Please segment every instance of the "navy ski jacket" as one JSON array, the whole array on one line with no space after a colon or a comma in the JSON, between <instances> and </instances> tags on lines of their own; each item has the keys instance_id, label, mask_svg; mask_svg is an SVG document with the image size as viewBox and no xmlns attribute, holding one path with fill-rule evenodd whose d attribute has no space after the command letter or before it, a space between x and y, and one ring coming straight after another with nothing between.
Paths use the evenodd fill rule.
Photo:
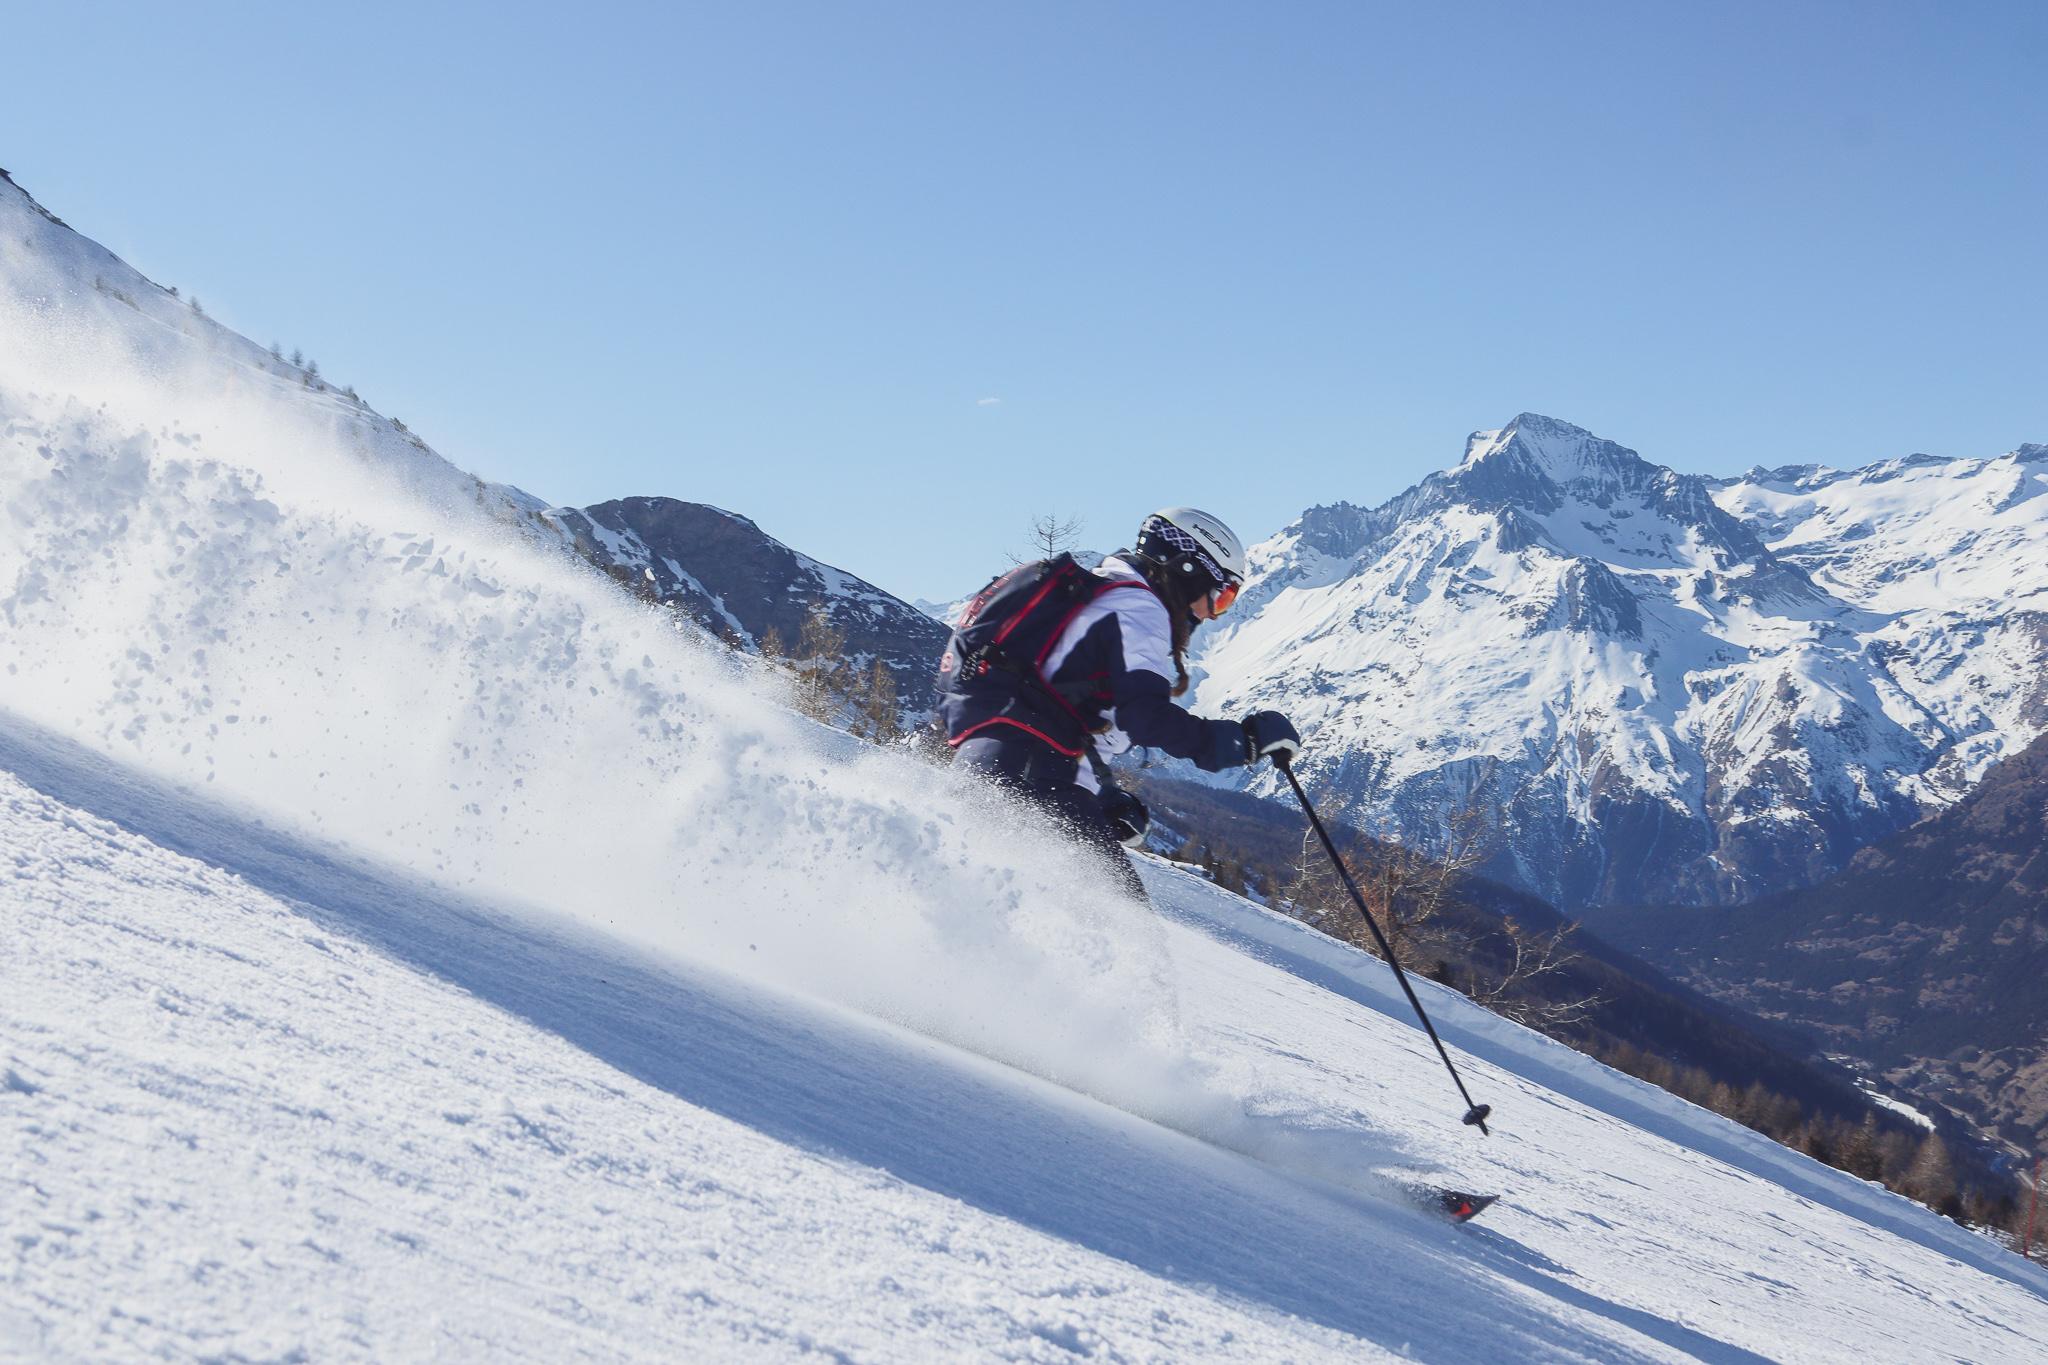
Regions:
<instances>
[{"instance_id":1,"label":"navy ski jacket","mask_svg":"<svg viewBox=\"0 0 2048 1365\"><path fill-rule=\"evenodd\" d=\"M1177 704L1171 696L1175 669L1167 608L1132 565L1112 555L1093 572L1117 586L1100 591L1077 612L1053 642L1042 667L1045 679L1072 700L1091 731L1096 752L1106 759L1133 746L1155 748L1214 772L1246 764L1249 746L1238 722L1198 718ZM951 716L956 740L972 735L1060 747L1047 736L991 708L987 717ZM1091 791L1099 786L1090 764L1078 762L1075 781Z\"/></svg>"}]
</instances>

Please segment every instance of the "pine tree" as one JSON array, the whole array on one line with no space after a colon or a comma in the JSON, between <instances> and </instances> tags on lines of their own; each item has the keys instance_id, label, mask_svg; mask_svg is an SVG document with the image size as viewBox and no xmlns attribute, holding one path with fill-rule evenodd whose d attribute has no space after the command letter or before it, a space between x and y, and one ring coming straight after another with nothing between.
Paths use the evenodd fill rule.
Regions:
<instances>
[{"instance_id":1,"label":"pine tree","mask_svg":"<svg viewBox=\"0 0 2048 1365\"><path fill-rule=\"evenodd\" d=\"M864 678L859 697L860 721L865 737L878 744L894 743L902 734L897 692L894 673L881 658L876 656Z\"/></svg>"},{"instance_id":2,"label":"pine tree","mask_svg":"<svg viewBox=\"0 0 2048 1365\"><path fill-rule=\"evenodd\" d=\"M1862 1180L1877 1180L1882 1173L1882 1163L1875 1113L1866 1113L1861 1124L1844 1132L1837 1143L1833 1164Z\"/></svg>"},{"instance_id":3,"label":"pine tree","mask_svg":"<svg viewBox=\"0 0 2048 1365\"><path fill-rule=\"evenodd\" d=\"M1738 1099L1732 1116L1738 1121L1756 1130L1768 1132L1770 1093L1760 1080L1753 1080L1742 1092Z\"/></svg>"},{"instance_id":4,"label":"pine tree","mask_svg":"<svg viewBox=\"0 0 2048 1365\"><path fill-rule=\"evenodd\" d=\"M1796 1149L1824 1163L1832 1164L1834 1150L1827 1133L1824 1120L1809 1118L1798 1130L1791 1144Z\"/></svg>"},{"instance_id":5,"label":"pine tree","mask_svg":"<svg viewBox=\"0 0 2048 1365\"><path fill-rule=\"evenodd\" d=\"M1207 866L1213 881L1219 888L1238 895L1245 895L1246 887L1244 860L1234 848L1220 841L1212 839L1207 856Z\"/></svg>"},{"instance_id":6,"label":"pine tree","mask_svg":"<svg viewBox=\"0 0 2048 1365\"><path fill-rule=\"evenodd\" d=\"M814 719L830 724L838 722L848 688L844 685L846 636L834 623L821 602L812 604L800 628L795 657L796 685L794 699L799 709Z\"/></svg>"},{"instance_id":7,"label":"pine tree","mask_svg":"<svg viewBox=\"0 0 2048 1365\"><path fill-rule=\"evenodd\" d=\"M1889 1129L1882 1134L1877 1143L1883 1182L1890 1188L1897 1189L1902 1187L1915 1155L1917 1145L1911 1136L1897 1129Z\"/></svg>"},{"instance_id":8,"label":"pine tree","mask_svg":"<svg viewBox=\"0 0 2048 1365\"><path fill-rule=\"evenodd\" d=\"M1906 1173L1903 1192L1939 1211L1952 1216L1960 1210L1958 1187L1952 1160L1945 1143L1938 1133L1930 1133L1924 1141Z\"/></svg>"}]
</instances>

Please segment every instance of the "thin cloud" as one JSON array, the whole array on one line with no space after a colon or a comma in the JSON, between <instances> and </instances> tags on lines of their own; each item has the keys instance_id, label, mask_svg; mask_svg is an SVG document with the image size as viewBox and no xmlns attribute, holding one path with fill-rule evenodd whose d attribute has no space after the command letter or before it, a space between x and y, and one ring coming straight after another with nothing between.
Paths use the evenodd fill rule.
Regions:
<instances>
[{"instance_id":1,"label":"thin cloud","mask_svg":"<svg viewBox=\"0 0 2048 1365\"><path fill-rule=\"evenodd\" d=\"M1003 400L999 397L989 396L991 397L983 397L976 400L976 406L983 407L990 407L1002 405Z\"/></svg>"}]
</instances>

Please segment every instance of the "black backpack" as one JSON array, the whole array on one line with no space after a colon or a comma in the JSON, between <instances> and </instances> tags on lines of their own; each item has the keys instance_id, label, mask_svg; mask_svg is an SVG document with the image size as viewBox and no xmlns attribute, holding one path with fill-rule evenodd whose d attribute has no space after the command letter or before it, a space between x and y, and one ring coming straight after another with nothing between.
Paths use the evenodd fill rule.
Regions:
<instances>
[{"instance_id":1,"label":"black backpack","mask_svg":"<svg viewBox=\"0 0 2048 1365\"><path fill-rule=\"evenodd\" d=\"M993 580L962 609L938 669L939 715L951 746L995 725L1021 728L1068 755L1090 754L1089 737L1094 728L1084 717L1082 707L1099 688L1093 683L1056 687L1043 675L1043 663L1075 614L1102 593L1120 587L1142 585L1128 580L1104 580L1064 553L1047 560L1023 565Z\"/></svg>"}]
</instances>

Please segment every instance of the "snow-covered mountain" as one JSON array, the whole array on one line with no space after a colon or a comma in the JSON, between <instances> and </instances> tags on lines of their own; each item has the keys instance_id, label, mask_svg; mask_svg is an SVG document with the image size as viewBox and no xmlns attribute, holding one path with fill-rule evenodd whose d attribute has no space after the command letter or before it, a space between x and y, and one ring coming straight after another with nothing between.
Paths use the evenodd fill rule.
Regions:
<instances>
[{"instance_id":1,"label":"snow-covered mountain","mask_svg":"<svg viewBox=\"0 0 2048 1365\"><path fill-rule=\"evenodd\" d=\"M645 608L535 534L522 506L453 471L399 433L156 304L107 303L73 237L0 186L0 933L1 1352L37 1358L513 1359L1068 1358L1545 1360L2030 1359L2048 1330L2048 1275L1975 1234L1418 983L1469 1083L1496 1111L1493 1137L1463 1127L1436 1056L1379 964L1169 867L1145 868L1160 917L1116 896L1083 858L987 791L808 723L780 704L775 676ZM1454 1230L1393 1195L1397 1180L1463 1180L1508 1194L1481 1224Z\"/></svg>"},{"instance_id":2,"label":"snow-covered mountain","mask_svg":"<svg viewBox=\"0 0 2048 1365\"><path fill-rule=\"evenodd\" d=\"M936 661L948 637L948 628L919 609L856 577L792 549L764 533L751 519L705 505L659 497L635 497L578 509L553 509L547 516L579 552L638 593L678 609L727 643L757 653L772 632L784 652L796 653L807 614L820 610L847 642L848 660L863 670L877 656L890 667L903 709L911 716L927 715L935 704Z\"/></svg>"},{"instance_id":3,"label":"snow-covered mountain","mask_svg":"<svg viewBox=\"0 0 2048 1365\"><path fill-rule=\"evenodd\" d=\"M312 368L289 361L214 321L197 302L153 281L46 210L0 170L0 305L12 314L13 375L26 391L61 400L54 383L84 373L125 395L159 397L174 383L185 397L205 400L217 414L232 415L253 439L263 434L258 425L289 420L317 428L341 444L360 465L400 484L406 493L438 505L469 504L537 539L554 536L538 519L547 503L512 486L486 482L446 462L400 422L380 415L348 388L337 388ZM166 426L159 439L192 449L195 436L181 422Z\"/></svg>"},{"instance_id":4,"label":"snow-covered mountain","mask_svg":"<svg viewBox=\"0 0 2048 1365\"><path fill-rule=\"evenodd\" d=\"M1226 713L1277 704L1305 723L1313 782L1365 822L1432 846L1449 842L1458 811L1474 811L1495 873L1565 906L1648 901L1728 902L1827 876L1859 848L1958 798L1995 758L2027 744L2048 722L2048 448L2031 445L1992 460L1899 460L1855 471L1779 470L1721 482L1677 473L1562 421L1525 413L1503 429L1474 434L1462 462L1379 507L1318 506L1251 552L1252 580L1239 609L1199 637L1199 705Z\"/></svg>"}]
</instances>

